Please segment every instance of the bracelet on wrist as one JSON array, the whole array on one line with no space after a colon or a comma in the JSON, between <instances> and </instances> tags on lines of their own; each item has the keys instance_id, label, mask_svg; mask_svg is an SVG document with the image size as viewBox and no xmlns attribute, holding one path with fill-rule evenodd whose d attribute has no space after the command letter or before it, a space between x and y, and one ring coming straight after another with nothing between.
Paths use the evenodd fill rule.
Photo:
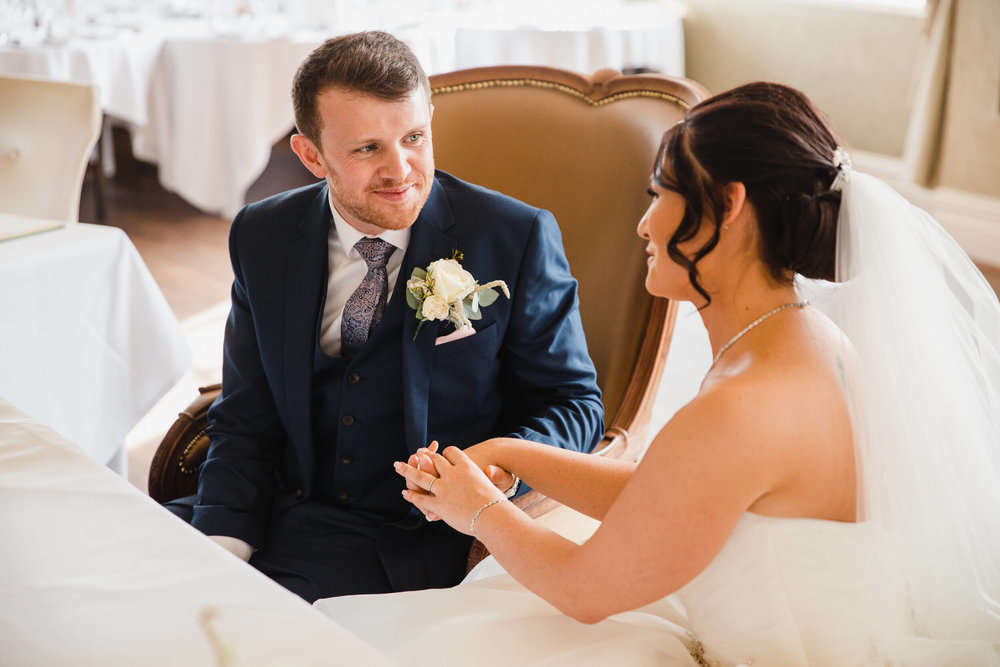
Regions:
<instances>
[{"instance_id":1,"label":"bracelet on wrist","mask_svg":"<svg viewBox=\"0 0 1000 667\"><path fill-rule=\"evenodd\" d=\"M510 473L513 478L513 482L504 493L506 498L509 499L513 498L517 493L521 485L521 481L519 477Z\"/></svg>"},{"instance_id":2,"label":"bracelet on wrist","mask_svg":"<svg viewBox=\"0 0 1000 667\"><path fill-rule=\"evenodd\" d=\"M475 526L476 521L482 512L496 503L506 500L506 498L494 498L479 508L472 517L470 524L470 532L474 538L476 537Z\"/></svg>"}]
</instances>

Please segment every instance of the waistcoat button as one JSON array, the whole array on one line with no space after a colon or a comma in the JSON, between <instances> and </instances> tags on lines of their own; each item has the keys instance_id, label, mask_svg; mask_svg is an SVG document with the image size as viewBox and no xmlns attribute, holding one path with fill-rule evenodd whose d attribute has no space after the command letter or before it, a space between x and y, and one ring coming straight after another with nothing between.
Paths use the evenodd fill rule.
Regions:
<instances>
[{"instance_id":1,"label":"waistcoat button","mask_svg":"<svg viewBox=\"0 0 1000 667\"><path fill-rule=\"evenodd\" d=\"M353 462L352 456L344 454L340 459L343 464L349 464Z\"/></svg>"},{"instance_id":2,"label":"waistcoat button","mask_svg":"<svg viewBox=\"0 0 1000 667\"><path fill-rule=\"evenodd\" d=\"M342 422L345 426L349 426L353 425L355 420L353 416L349 414L342 416Z\"/></svg>"},{"instance_id":3,"label":"waistcoat button","mask_svg":"<svg viewBox=\"0 0 1000 667\"><path fill-rule=\"evenodd\" d=\"M342 501L346 501L348 499L348 495L346 491L341 491L337 493L337 498Z\"/></svg>"},{"instance_id":4,"label":"waistcoat button","mask_svg":"<svg viewBox=\"0 0 1000 667\"><path fill-rule=\"evenodd\" d=\"M361 378L359 374L355 372L353 372L348 375L348 382L351 384L357 384Z\"/></svg>"}]
</instances>

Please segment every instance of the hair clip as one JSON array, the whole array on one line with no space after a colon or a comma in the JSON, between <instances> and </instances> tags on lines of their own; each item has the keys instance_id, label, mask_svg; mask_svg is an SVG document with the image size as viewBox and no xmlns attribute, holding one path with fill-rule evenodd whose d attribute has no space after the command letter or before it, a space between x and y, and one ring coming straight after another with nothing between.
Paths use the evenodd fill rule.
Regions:
<instances>
[{"instance_id":1,"label":"hair clip","mask_svg":"<svg viewBox=\"0 0 1000 667\"><path fill-rule=\"evenodd\" d=\"M838 146L835 150L832 159L832 163L837 172L837 174L831 186L831 190L840 190L846 182L849 182L851 173L853 168L851 156L843 147Z\"/></svg>"}]
</instances>

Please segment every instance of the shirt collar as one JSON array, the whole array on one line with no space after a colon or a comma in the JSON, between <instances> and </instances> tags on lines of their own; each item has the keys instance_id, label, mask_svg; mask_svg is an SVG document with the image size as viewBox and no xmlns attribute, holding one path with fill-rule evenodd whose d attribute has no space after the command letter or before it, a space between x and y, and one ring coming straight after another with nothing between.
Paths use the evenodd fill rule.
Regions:
<instances>
[{"instance_id":1,"label":"shirt collar","mask_svg":"<svg viewBox=\"0 0 1000 667\"><path fill-rule=\"evenodd\" d=\"M385 241L405 253L411 234L411 227L399 230L386 230L374 237L364 234L349 224L339 213L333 204L331 192L328 202L337 235L340 241L344 254L349 256L354 249L354 245L361 239L366 237L379 238Z\"/></svg>"}]
</instances>

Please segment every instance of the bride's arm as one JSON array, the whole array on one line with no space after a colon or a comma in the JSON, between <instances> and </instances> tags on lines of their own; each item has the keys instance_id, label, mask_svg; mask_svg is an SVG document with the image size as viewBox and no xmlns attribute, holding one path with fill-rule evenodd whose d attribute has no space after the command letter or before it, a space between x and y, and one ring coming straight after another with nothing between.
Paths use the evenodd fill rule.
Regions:
<instances>
[{"instance_id":1,"label":"bride's arm","mask_svg":"<svg viewBox=\"0 0 1000 667\"><path fill-rule=\"evenodd\" d=\"M595 519L602 519L630 478L637 465L633 462L621 461L563 449L525 440L509 438L494 438L468 448L464 452L482 468L488 465L495 465L520 478L522 482L560 503Z\"/></svg>"},{"instance_id":2,"label":"bride's arm","mask_svg":"<svg viewBox=\"0 0 1000 667\"><path fill-rule=\"evenodd\" d=\"M787 443L786 428L795 427L797 420L789 417L788 404L781 406L781 419L776 419L774 405L762 405L762 392L735 391L708 393L681 410L659 434L651 447L612 502L600 527L589 541L579 546L536 524L510 503L498 502L483 509L475 519L475 533L513 577L566 614L584 622L595 622L609 615L642 606L678 589L704 568L720 550L743 512L777 485L789 465L776 442ZM440 479L434 483L433 496L407 490L404 495L422 510L434 512L457 529L470 534L470 520L484 505L503 495L487 480L475 462L455 447L446 449L444 457L432 454ZM426 490L432 476L410 468L402 470L410 480ZM573 476L551 470L547 477Z\"/></svg>"}]
</instances>

